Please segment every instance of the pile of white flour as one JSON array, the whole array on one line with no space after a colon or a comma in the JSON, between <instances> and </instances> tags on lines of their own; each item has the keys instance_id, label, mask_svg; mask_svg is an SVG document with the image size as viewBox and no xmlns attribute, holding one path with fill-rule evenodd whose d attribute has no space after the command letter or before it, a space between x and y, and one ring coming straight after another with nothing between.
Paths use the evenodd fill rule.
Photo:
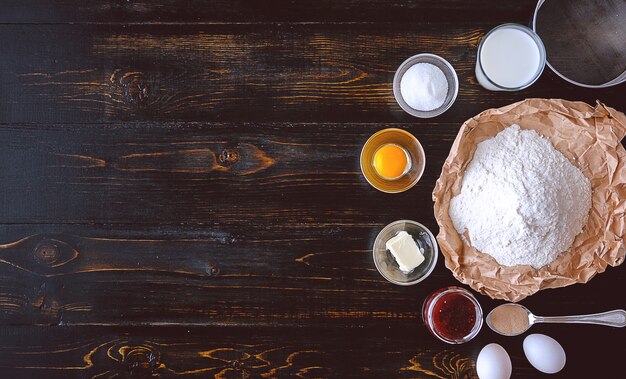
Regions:
<instances>
[{"instance_id":1,"label":"pile of white flour","mask_svg":"<svg viewBox=\"0 0 626 379\"><path fill-rule=\"evenodd\" d=\"M491 138L478 144L473 158L467 167L463 179L461 192L451 200L449 213L455 227L461 235L467 229L472 246L494 257L498 263L506 266L527 265L538 268L550 263L562 253L570 248L575 238L586 224L591 204L591 183L576 166L571 163L545 139L532 130L521 130L518 125L512 125Z\"/></svg>"}]
</instances>

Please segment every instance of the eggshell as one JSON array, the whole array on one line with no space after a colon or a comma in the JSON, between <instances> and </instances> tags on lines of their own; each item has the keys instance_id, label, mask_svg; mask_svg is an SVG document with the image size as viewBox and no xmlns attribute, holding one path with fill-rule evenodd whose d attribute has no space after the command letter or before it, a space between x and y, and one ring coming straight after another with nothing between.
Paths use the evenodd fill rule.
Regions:
<instances>
[{"instance_id":1,"label":"eggshell","mask_svg":"<svg viewBox=\"0 0 626 379\"><path fill-rule=\"evenodd\" d=\"M566 356L563 348L557 341L550 337L542 334L531 334L526 337L523 342L523 349L526 356L531 365L541 372L549 374L557 373L565 367L566 360Z\"/></svg>"},{"instance_id":2,"label":"eggshell","mask_svg":"<svg viewBox=\"0 0 626 379\"><path fill-rule=\"evenodd\" d=\"M479 353L476 364L476 369L479 379L509 379L512 372L512 365L510 357L504 348L498 344L492 343L485 346Z\"/></svg>"}]
</instances>

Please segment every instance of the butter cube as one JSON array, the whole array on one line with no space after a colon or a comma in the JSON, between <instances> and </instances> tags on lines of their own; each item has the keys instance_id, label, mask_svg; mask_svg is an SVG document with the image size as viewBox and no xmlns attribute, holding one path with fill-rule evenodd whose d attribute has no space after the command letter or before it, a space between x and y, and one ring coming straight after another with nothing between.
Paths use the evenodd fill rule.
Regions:
<instances>
[{"instance_id":1,"label":"butter cube","mask_svg":"<svg viewBox=\"0 0 626 379\"><path fill-rule=\"evenodd\" d=\"M410 234L405 231L400 231L398 234L386 242L386 247L392 254L398 264L401 271L405 273L409 273L422 263L425 259L422 253Z\"/></svg>"}]
</instances>

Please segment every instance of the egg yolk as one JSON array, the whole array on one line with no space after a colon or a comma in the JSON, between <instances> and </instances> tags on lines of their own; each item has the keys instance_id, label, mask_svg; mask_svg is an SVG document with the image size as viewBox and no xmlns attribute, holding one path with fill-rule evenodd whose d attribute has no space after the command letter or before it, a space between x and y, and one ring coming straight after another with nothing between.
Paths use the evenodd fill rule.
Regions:
<instances>
[{"instance_id":1,"label":"egg yolk","mask_svg":"<svg viewBox=\"0 0 626 379\"><path fill-rule=\"evenodd\" d=\"M404 174L409 164L407 155L401 147L392 144L388 144L381 147L375 152L373 165L379 175L387 179L396 179Z\"/></svg>"}]
</instances>

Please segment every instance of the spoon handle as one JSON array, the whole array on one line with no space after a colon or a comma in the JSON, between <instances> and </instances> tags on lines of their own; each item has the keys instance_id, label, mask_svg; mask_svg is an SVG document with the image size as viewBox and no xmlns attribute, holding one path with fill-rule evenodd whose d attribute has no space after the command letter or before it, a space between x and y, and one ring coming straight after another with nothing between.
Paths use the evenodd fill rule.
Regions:
<instances>
[{"instance_id":1,"label":"spoon handle","mask_svg":"<svg viewBox=\"0 0 626 379\"><path fill-rule=\"evenodd\" d=\"M535 316L534 323L579 323L601 325L615 327L622 327L626 326L626 311L621 309L599 313L583 315L563 316L543 317L539 316Z\"/></svg>"}]
</instances>

